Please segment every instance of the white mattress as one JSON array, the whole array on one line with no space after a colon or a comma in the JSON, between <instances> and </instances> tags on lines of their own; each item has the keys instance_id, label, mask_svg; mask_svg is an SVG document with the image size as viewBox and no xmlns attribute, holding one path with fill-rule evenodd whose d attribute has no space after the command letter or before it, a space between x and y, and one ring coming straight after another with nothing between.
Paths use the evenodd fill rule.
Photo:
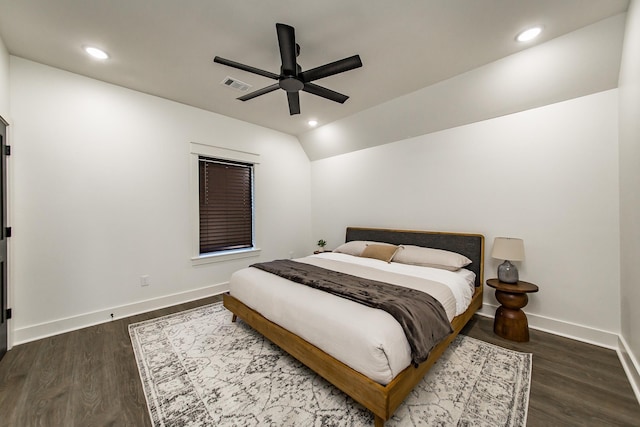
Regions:
<instances>
[{"instance_id":1,"label":"white mattress","mask_svg":"<svg viewBox=\"0 0 640 427\"><path fill-rule=\"evenodd\" d=\"M230 281L230 294L268 319L304 339L357 371L382 384L386 384L409 365L411 360L410 348L400 324L389 314L384 311L368 307L331 294L289 281L280 277L255 268L245 268L233 274ZM365 271L368 276L379 274L383 277L401 280L405 277L422 278L444 284L448 290L440 289L434 297L442 303L450 320L467 309L473 295L475 274L467 270L451 271L387 262L337 253L324 253L296 260L301 262L316 263L327 262L356 264L358 269Z\"/></svg>"}]
</instances>

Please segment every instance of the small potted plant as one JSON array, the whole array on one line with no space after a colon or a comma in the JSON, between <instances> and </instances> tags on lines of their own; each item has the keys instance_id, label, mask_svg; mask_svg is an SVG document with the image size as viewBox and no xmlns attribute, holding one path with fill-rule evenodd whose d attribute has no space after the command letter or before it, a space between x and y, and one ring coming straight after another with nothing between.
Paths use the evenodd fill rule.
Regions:
<instances>
[{"instance_id":1,"label":"small potted plant","mask_svg":"<svg viewBox=\"0 0 640 427\"><path fill-rule=\"evenodd\" d=\"M324 249L327 243L324 239L320 239L319 241L318 239L317 245L320 249L319 248L319 252L324 252Z\"/></svg>"}]
</instances>

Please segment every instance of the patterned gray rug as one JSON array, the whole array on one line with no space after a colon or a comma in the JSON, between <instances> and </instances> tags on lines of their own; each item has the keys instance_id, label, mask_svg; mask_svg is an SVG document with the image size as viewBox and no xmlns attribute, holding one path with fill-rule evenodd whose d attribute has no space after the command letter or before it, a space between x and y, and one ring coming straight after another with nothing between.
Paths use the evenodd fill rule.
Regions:
<instances>
[{"instance_id":1,"label":"patterned gray rug","mask_svg":"<svg viewBox=\"0 0 640 427\"><path fill-rule=\"evenodd\" d=\"M231 314L219 302L207 306L131 325L129 330L153 426L373 426L373 416L364 408L274 345L241 321L231 324ZM525 426L529 395L532 356L528 354L515 352L464 336L459 336L418 386L414 389L385 426Z\"/></svg>"}]
</instances>

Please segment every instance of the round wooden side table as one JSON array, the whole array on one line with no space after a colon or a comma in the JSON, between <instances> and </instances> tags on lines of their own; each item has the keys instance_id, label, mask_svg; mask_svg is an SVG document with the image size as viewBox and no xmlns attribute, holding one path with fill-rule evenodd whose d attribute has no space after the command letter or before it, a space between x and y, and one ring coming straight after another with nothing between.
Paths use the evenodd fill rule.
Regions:
<instances>
[{"instance_id":1,"label":"round wooden side table","mask_svg":"<svg viewBox=\"0 0 640 427\"><path fill-rule=\"evenodd\" d=\"M521 309L527 305L528 301L527 293L538 292L538 286L534 284L522 281L512 284L500 282L498 279L489 279L486 284L495 289L495 297L502 304L496 311L494 322L494 333L503 338L518 342L525 342L529 341L529 331L527 318L525 314Z\"/></svg>"}]
</instances>

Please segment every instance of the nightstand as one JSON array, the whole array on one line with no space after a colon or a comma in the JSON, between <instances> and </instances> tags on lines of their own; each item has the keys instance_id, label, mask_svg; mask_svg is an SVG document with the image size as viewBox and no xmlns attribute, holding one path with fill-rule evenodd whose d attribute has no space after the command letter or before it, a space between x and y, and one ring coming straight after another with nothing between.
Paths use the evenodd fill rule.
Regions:
<instances>
[{"instance_id":1,"label":"nightstand","mask_svg":"<svg viewBox=\"0 0 640 427\"><path fill-rule=\"evenodd\" d=\"M512 284L500 282L498 279L489 279L486 284L495 289L495 297L502 305L496 310L494 322L494 333L503 338L514 341L521 342L525 342L529 341L529 333L527 317L521 309L527 305L528 301L527 293L538 292L538 286L534 284L522 281Z\"/></svg>"}]
</instances>

